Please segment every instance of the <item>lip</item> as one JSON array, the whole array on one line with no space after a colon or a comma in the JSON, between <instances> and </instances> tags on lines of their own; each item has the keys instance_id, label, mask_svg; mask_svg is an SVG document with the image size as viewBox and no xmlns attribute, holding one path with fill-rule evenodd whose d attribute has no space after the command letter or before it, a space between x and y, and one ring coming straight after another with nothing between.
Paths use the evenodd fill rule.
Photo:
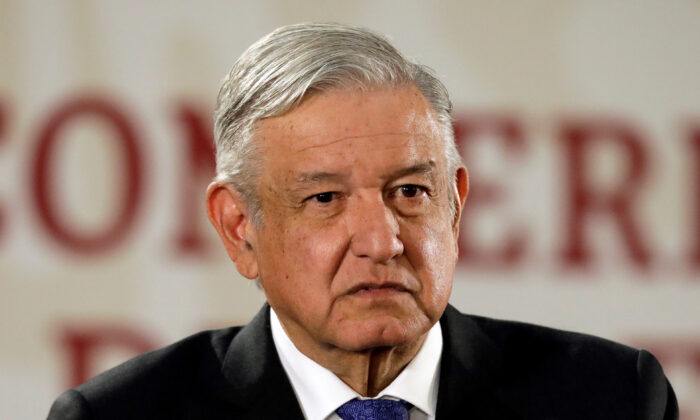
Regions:
<instances>
[{"instance_id":1,"label":"lip","mask_svg":"<svg viewBox=\"0 0 700 420\"><path fill-rule=\"evenodd\" d=\"M347 295L362 296L378 296L389 295L395 293L409 292L409 290L403 285L396 283L389 282L387 283L362 283L353 287L346 293Z\"/></svg>"}]
</instances>

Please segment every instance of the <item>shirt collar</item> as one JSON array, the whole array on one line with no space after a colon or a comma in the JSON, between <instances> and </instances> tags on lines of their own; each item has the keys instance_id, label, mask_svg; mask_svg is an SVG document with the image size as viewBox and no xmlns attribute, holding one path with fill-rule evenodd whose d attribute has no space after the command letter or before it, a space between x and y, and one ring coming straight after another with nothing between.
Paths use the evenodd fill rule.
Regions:
<instances>
[{"instance_id":1,"label":"shirt collar","mask_svg":"<svg viewBox=\"0 0 700 420\"><path fill-rule=\"evenodd\" d=\"M274 310L270 307L270 319L273 340L282 364L289 378L306 419L325 419L341 405L354 398L363 398L330 371L312 360L299 351L285 332ZM422 411L430 418L434 418L436 410L439 378L439 366L443 343L441 330L438 322L430 329L423 345L412 361L408 364L392 383L379 393L378 397L392 397L405 400Z\"/></svg>"}]
</instances>

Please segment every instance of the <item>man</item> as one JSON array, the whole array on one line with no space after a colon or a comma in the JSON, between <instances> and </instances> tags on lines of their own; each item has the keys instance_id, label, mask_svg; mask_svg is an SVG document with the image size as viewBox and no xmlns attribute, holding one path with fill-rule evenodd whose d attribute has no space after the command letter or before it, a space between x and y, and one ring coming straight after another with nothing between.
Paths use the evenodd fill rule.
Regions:
<instances>
[{"instance_id":1,"label":"man","mask_svg":"<svg viewBox=\"0 0 700 420\"><path fill-rule=\"evenodd\" d=\"M342 25L308 24L280 28L251 46L236 63L221 87L216 115L217 177L207 191L207 213L241 275L259 281L269 303L247 326L200 333L168 347L138 357L60 396L48 417L81 419L188 418L432 419L677 419L676 399L657 361L648 353L589 336L460 314L448 305L456 259L459 222L468 191L468 176L455 147L450 117L451 105L445 88L427 68L407 60L383 38L366 30Z\"/></svg>"}]
</instances>

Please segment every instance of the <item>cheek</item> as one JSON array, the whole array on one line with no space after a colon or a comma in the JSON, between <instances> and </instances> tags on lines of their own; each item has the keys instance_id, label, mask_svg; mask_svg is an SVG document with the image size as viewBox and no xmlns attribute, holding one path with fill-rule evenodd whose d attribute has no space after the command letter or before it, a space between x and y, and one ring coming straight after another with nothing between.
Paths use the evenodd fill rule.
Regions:
<instances>
[{"instance_id":1,"label":"cheek","mask_svg":"<svg viewBox=\"0 0 700 420\"><path fill-rule=\"evenodd\" d=\"M281 229L269 238L270 247L267 253L267 259L274 262L276 273L284 272L296 278L308 279L312 276L330 281L337 267L346 247L342 233L332 229L326 229L315 227L305 227L301 221L285 229Z\"/></svg>"},{"instance_id":2,"label":"cheek","mask_svg":"<svg viewBox=\"0 0 700 420\"><path fill-rule=\"evenodd\" d=\"M405 243L413 244L407 248L407 255L412 265L416 269L421 280L422 286L421 296L426 306L440 305L448 300L451 290L452 278L457 257L454 236L450 228L445 228L445 223L434 224L424 223L407 238Z\"/></svg>"},{"instance_id":3,"label":"cheek","mask_svg":"<svg viewBox=\"0 0 700 420\"><path fill-rule=\"evenodd\" d=\"M268 267L267 272L272 280L268 282L269 287L274 289L265 292L274 294L273 298L278 308L302 325L317 327L325 322L332 308L332 288L335 276L344 252L343 241L330 231L321 229L315 230L298 228L290 229L270 238L273 243L266 258L274 263Z\"/></svg>"}]
</instances>

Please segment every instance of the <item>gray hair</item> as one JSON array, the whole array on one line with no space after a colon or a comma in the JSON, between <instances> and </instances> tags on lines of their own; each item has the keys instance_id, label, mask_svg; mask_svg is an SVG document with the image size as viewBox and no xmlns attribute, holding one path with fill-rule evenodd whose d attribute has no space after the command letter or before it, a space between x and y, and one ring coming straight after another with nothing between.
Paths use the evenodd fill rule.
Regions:
<instances>
[{"instance_id":1,"label":"gray hair","mask_svg":"<svg viewBox=\"0 0 700 420\"><path fill-rule=\"evenodd\" d=\"M242 195L249 209L253 223L259 226L261 222L261 205L256 183L261 169L260 158L253 141L256 123L262 119L284 114L296 108L307 95L335 88L349 88L367 91L379 88L414 84L430 103L442 131L448 174L448 185L452 185L452 178L461 160L455 145L451 114L452 105L447 90L430 68L407 59L384 37L367 29L339 24L306 23L281 27L257 41L242 54L223 81L218 97L215 115L216 167L216 180L232 184ZM448 187L450 202L455 212L452 188Z\"/></svg>"}]
</instances>

